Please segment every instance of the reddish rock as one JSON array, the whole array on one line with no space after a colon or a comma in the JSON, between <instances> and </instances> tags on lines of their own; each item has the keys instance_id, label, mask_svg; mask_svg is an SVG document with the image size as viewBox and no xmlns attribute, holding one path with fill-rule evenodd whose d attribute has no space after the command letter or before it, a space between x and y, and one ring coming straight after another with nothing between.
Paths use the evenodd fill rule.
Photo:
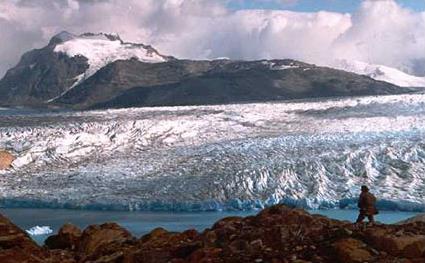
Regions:
<instances>
[{"instance_id":1,"label":"reddish rock","mask_svg":"<svg viewBox=\"0 0 425 263\"><path fill-rule=\"evenodd\" d=\"M39 258L38 253L34 253L34 251L28 251L21 248L20 248L14 247L16 248L10 248L5 250L1 249L0 252L0 262L5 263L21 263L25 262L30 263L43 263L45 258L44 256L40 257Z\"/></svg>"},{"instance_id":2,"label":"reddish rock","mask_svg":"<svg viewBox=\"0 0 425 263\"><path fill-rule=\"evenodd\" d=\"M223 250L220 248L203 248L196 251L190 256L189 261L191 263L204 263L217 262L221 262L217 259L220 259Z\"/></svg>"},{"instance_id":3,"label":"reddish rock","mask_svg":"<svg viewBox=\"0 0 425 263\"><path fill-rule=\"evenodd\" d=\"M124 229L113 223L91 226L81 233L76 227L69 225L64 226L57 235L47 240L45 249L38 247L29 237L6 219L0 220L0 263L30 262L75 263L89 262L120 263L173 263L240 262L304 263L347 262L404 262L421 263L425 262L425 223L419 222L403 225L380 225L359 227L351 223L332 220L322 216L311 215L303 210L289 208L282 205L266 208L256 216L226 218L219 221L211 228L199 233L194 230L188 230L181 233L171 232L161 228L155 229L148 234L137 240Z\"/></svg>"},{"instance_id":4,"label":"reddish rock","mask_svg":"<svg viewBox=\"0 0 425 263\"><path fill-rule=\"evenodd\" d=\"M231 229L235 229L241 226L242 224L243 219L242 217L238 217L234 216L236 217L227 217L222 219L218 221L213 225L212 229L227 228Z\"/></svg>"},{"instance_id":5,"label":"reddish rock","mask_svg":"<svg viewBox=\"0 0 425 263\"><path fill-rule=\"evenodd\" d=\"M199 249L203 246L201 242L181 242L183 243L177 245L176 247L175 244L170 252L170 256L173 258L179 258L184 259L188 257L195 251Z\"/></svg>"},{"instance_id":6,"label":"reddish rock","mask_svg":"<svg viewBox=\"0 0 425 263\"><path fill-rule=\"evenodd\" d=\"M206 230L203 234L203 236L204 242L206 246L214 246L216 241L217 241L217 234L212 230Z\"/></svg>"},{"instance_id":7,"label":"reddish rock","mask_svg":"<svg viewBox=\"0 0 425 263\"><path fill-rule=\"evenodd\" d=\"M155 243L158 241L163 241L164 239L168 239L171 235L172 234L168 231L162 228L157 228L153 230L148 234L143 236L140 240L143 243L149 243L147 242Z\"/></svg>"},{"instance_id":8,"label":"reddish rock","mask_svg":"<svg viewBox=\"0 0 425 263\"><path fill-rule=\"evenodd\" d=\"M35 243L27 234L27 233L20 229L6 218L0 215L0 263L19 263L26 262L30 263L35 262L43 262L48 258L48 254Z\"/></svg>"},{"instance_id":9,"label":"reddish rock","mask_svg":"<svg viewBox=\"0 0 425 263\"><path fill-rule=\"evenodd\" d=\"M370 262L373 258L372 254L366 249L367 245L361 241L351 238L343 239L338 241L333 244L337 257L340 262L349 263L355 263Z\"/></svg>"},{"instance_id":10,"label":"reddish rock","mask_svg":"<svg viewBox=\"0 0 425 263\"><path fill-rule=\"evenodd\" d=\"M9 152L0 150L0 170L4 170L10 168L12 164L12 163L15 159L15 157Z\"/></svg>"},{"instance_id":11,"label":"reddish rock","mask_svg":"<svg viewBox=\"0 0 425 263\"><path fill-rule=\"evenodd\" d=\"M80 239L82 235L82 234L81 230L77 227L71 224L65 224L58 232L58 233L59 234L48 237L45 243L46 246L51 249L65 249L74 250L78 247Z\"/></svg>"},{"instance_id":12,"label":"reddish rock","mask_svg":"<svg viewBox=\"0 0 425 263\"><path fill-rule=\"evenodd\" d=\"M157 228L150 233L142 237L139 241L139 248L141 248L137 256L139 258L143 258L143 262L150 262L154 263L164 262L168 262L173 259L176 261L186 259L195 251L203 246L199 233L195 230L190 230L180 233L173 233L161 228Z\"/></svg>"},{"instance_id":13,"label":"reddish rock","mask_svg":"<svg viewBox=\"0 0 425 263\"><path fill-rule=\"evenodd\" d=\"M102 256L108 256L116 253L124 249L127 243L131 243L134 239L130 233L125 229L121 227L115 223L106 223L101 225L94 225L90 226L84 230L82 234L79 242L78 251L84 259L94 259L99 258Z\"/></svg>"},{"instance_id":14,"label":"reddish rock","mask_svg":"<svg viewBox=\"0 0 425 263\"><path fill-rule=\"evenodd\" d=\"M400 231L395 232L391 229L372 229L367 232L367 236L372 246L376 247L377 249L382 250L394 256L401 256L407 258L417 258L425 256L425 235L407 234Z\"/></svg>"}]
</instances>

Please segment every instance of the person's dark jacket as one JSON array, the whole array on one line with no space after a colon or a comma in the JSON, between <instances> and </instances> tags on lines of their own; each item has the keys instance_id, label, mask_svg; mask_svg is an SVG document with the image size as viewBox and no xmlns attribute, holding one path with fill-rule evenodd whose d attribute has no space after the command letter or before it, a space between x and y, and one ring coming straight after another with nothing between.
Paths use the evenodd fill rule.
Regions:
<instances>
[{"instance_id":1,"label":"person's dark jacket","mask_svg":"<svg viewBox=\"0 0 425 263\"><path fill-rule=\"evenodd\" d=\"M360 195L360 197L358 203L358 207L360 208L360 212L365 215L373 215L378 214L378 211L375 205L376 201L376 197L372 194L369 192L362 192Z\"/></svg>"}]
</instances>

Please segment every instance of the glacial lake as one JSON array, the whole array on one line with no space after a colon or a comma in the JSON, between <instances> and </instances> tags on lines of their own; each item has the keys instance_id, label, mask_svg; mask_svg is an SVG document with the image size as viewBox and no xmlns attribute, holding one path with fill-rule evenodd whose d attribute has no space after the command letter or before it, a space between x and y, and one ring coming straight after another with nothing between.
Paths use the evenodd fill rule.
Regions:
<instances>
[{"instance_id":1,"label":"glacial lake","mask_svg":"<svg viewBox=\"0 0 425 263\"><path fill-rule=\"evenodd\" d=\"M99 224L107 222L115 222L119 224L130 231L134 236L139 237L158 227L162 227L170 231L183 231L187 229L196 229L200 231L212 226L215 222L222 218L229 216L246 216L256 214L258 211L238 211L216 212L182 213L160 212L142 212L108 211L75 210L57 209L27 209L12 208L8 209L0 209L0 213L6 216L23 229L27 230L35 226L48 226L53 230L52 234L56 233L63 224L67 223L71 223L83 228L93 224ZM333 209L331 210L312 210L311 213L316 214L321 214L335 219L342 220L355 221L358 214L358 210L343 210ZM395 223L419 214L414 212L381 211L375 220L388 224ZM32 237L37 243L42 244L49 234L43 235L33 235Z\"/></svg>"}]
</instances>

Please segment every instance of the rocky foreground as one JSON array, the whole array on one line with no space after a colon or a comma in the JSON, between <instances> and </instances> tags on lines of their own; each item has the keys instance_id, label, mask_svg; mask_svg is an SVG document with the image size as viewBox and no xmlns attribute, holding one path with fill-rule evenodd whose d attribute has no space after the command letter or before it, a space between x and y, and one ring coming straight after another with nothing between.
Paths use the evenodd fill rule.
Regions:
<instances>
[{"instance_id":1,"label":"rocky foreground","mask_svg":"<svg viewBox=\"0 0 425 263\"><path fill-rule=\"evenodd\" d=\"M238 217L225 218L217 222L210 228L201 233L191 229L181 233L173 233L159 228L140 238L133 237L128 231L114 223L90 226L83 231L72 225L64 225L57 235L47 238L44 248L36 245L27 234L4 217L0 215L0 262L4 263L59 262L67 263L76 262L126 262L174 262L274 262L334 262L425 262L425 223L421 222L399 225L356 226L349 222L338 221L317 215L311 215L302 210L289 208L282 205L278 205L264 210L257 215L244 218Z\"/></svg>"}]
</instances>

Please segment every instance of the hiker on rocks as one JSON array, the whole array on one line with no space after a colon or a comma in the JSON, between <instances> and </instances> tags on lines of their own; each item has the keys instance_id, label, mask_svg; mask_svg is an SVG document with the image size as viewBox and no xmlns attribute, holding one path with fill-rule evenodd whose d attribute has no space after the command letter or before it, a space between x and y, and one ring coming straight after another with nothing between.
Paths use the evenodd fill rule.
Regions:
<instances>
[{"instance_id":1,"label":"hiker on rocks","mask_svg":"<svg viewBox=\"0 0 425 263\"><path fill-rule=\"evenodd\" d=\"M375 205L376 201L376 197L372 194L369 191L368 187L364 185L361 188L361 192L358 203L359 211L359 215L357 219L356 223L361 223L367 217L369 221L369 223L374 223L374 215L378 214L378 211Z\"/></svg>"}]
</instances>

